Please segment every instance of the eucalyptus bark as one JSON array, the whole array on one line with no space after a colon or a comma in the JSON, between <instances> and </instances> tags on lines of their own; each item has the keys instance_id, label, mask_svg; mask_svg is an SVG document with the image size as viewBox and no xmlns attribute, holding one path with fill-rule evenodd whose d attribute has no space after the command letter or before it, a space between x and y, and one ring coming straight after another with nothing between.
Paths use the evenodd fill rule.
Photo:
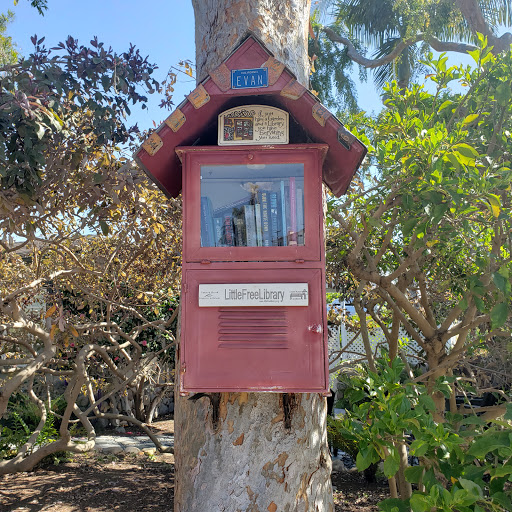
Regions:
<instances>
[{"instance_id":1,"label":"eucalyptus bark","mask_svg":"<svg viewBox=\"0 0 512 512\"><path fill-rule=\"evenodd\" d=\"M327 441L326 420L327 410L326 399L319 394L244 393L202 393L184 397L175 392L175 459L176 467L175 512L187 512L211 510L220 511L302 512L311 511L333 512L334 508L330 478L331 462ZM196 20L196 47L197 81L201 81L228 57L247 33L251 32L261 40L277 59L285 63L303 85L308 86L309 64L306 48L310 6L310 0L256 0L248 1L226 0L193 0Z\"/></svg>"}]
</instances>

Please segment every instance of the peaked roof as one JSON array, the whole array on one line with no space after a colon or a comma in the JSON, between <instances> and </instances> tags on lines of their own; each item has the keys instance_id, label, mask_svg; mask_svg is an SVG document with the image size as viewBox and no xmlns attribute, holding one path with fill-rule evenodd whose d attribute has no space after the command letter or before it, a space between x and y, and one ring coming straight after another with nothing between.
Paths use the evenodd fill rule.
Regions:
<instances>
[{"instance_id":1,"label":"peaked roof","mask_svg":"<svg viewBox=\"0 0 512 512\"><path fill-rule=\"evenodd\" d=\"M300 140L296 142L312 142L329 144L329 149L322 170L324 182L337 197L344 194L367 151L366 147L354 136L344 128L343 124L320 103L315 96L297 81L289 69L275 58L255 36L249 35L221 65L196 87L156 131L152 133L135 153L135 159L158 186L169 196L176 197L180 192L182 187L181 164L175 152L176 147L182 145L193 145L216 122L219 114L234 104L243 106L242 100L251 103L272 104L289 112L291 118L305 133L309 140ZM253 68L268 67L268 87L245 89L231 89L231 70ZM215 129L215 144L217 138Z\"/></svg>"}]
</instances>

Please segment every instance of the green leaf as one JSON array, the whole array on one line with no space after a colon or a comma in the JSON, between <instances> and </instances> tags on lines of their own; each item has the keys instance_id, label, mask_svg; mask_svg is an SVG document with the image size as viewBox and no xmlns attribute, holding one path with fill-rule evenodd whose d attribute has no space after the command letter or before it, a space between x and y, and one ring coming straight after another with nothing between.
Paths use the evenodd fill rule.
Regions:
<instances>
[{"instance_id":1,"label":"green leaf","mask_svg":"<svg viewBox=\"0 0 512 512\"><path fill-rule=\"evenodd\" d=\"M494 502L496 502L504 508L504 509L509 511L512 510L512 503L509 496L505 493L503 492L499 492L498 493L494 493L491 497Z\"/></svg>"},{"instance_id":2,"label":"green leaf","mask_svg":"<svg viewBox=\"0 0 512 512\"><path fill-rule=\"evenodd\" d=\"M464 143L461 143L456 145L452 148L454 149L460 153L465 157L467 158L474 159L478 157L479 155L478 151L476 149L469 145Z\"/></svg>"},{"instance_id":3,"label":"green leaf","mask_svg":"<svg viewBox=\"0 0 512 512\"><path fill-rule=\"evenodd\" d=\"M505 420L512 420L512 403L508 403L507 406L506 413L504 417Z\"/></svg>"},{"instance_id":4,"label":"green leaf","mask_svg":"<svg viewBox=\"0 0 512 512\"><path fill-rule=\"evenodd\" d=\"M379 510L385 512L409 512L409 506L406 502L401 500L397 498L388 498L378 504Z\"/></svg>"},{"instance_id":5,"label":"green leaf","mask_svg":"<svg viewBox=\"0 0 512 512\"><path fill-rule=\"evenodd\" d=\"M464 119L462 125L465 126L471 123L480 116L478 115L480 114L470 114Z\"/></svg>"},{"instance_id":6,"label":"green leaf","mask_svg":"<svg viewBox=\"0 0 512 512\"><path fill-rule=\"evenodd\" d=\"M411 454L420 457L426 454L429 448L429 445L424 441L420 439L417 439L411 444L410 448Z\"/></svg>"},{"instance_id":7,"label":"green leaf","mask_svg":"<svg viewBox=\"0 0 512 512\"><path fill-rule=\"evenodd\" d=\"M405 477L408 482L415 483L419 483L423 475L424 470L423 466L412 466L405 469Z\"/></svg>"},{"instance_id":8,"label":"green leaf","mask_svg":"<svg viewBox=\"0 0 512 512\"><path fill-rule=\"evenodd\" d=\"M483 492L481 487L473 481L462 478L459 478L459 482L461 486L471 494L475 496L483 497Z\"/></svg>"},{"instance_id":9,"label":"green leaf","mask_svg":"<svg viewBox=\"0 0 512 512\"><path fill-rule=\"evenodd\" d=\"M102 219L99 223L101 228L101 230L104 236L107 236L109 233L109 228L107 223L103 220Z\"/></svg>"},{"instance_id":10,"label":"green leaf","mask_svg":"<svg viewBox=\"0 0 512 512\"><path fill-rule=\"evenodd\" d=\"M512 474L512 465L505 465L495 468L491 469L490 472L491 478L495 478L500 477L507 476Z\"/></svg>"},{"instance_id":11,"label":"green leaf","mask_svg":"<svg viewBox=\"0 0 512 512\"><path fill-rule=\"evenodd\" d=\"M511 96L511 89L510 84L506 83L502 83L496 87L495 98L500 106L506 106Z\"/></svg>"},{"instance_id":12,"label":"green leaf","mask_svg":"<svg viewBox=\"0 0 512 512\"><path fill-rule=\"evenodd\" d=\"M424 494L414 493L410 499L410 505L412 512L430 512L431 508L431 501L428 496L422 495Z\"/></svg>"},{"instance_id":13,"label":"green leaf","mask_svg":"<svg viewBox=\"0 0 512 512\"><path fill-rule=\"evenodd\" d=\"M386 477L390 478L395 475L398 471L400 467L400 463L398 451L394 450L390 455L385 458L383 465L383 471Z\"/></svg>"},{"instance_id":14,"label":"green leaf","mask_svg":"<svg viewBox=\"0 0 512 512\"><path fill-rule=\"evenodd\" d=\"M497 272L493 274L493 281L497 288L505 294L509 293L511 288L510 281L505 277L498 272Z\"/></svg>"},{"instance_id":15,"label":"green leaf","mask_svg":"<svg viewBox=\"0 0 512 512\"><path fill-rule=\"evenodd\" d=\"M416 218L412 218L405 221L403 228L403 232L404 236L410 236L415 227L417 223L417 219Z\"/></svg>"},{"instance_id":16,"label":"green leaf","mask_svg":"<svg viewBox=\"0 0 512 512\"><path fill-rule=\"evenodd\" d=\"M503 302L496 305L491 311L491 323L493 329L501 327L507 320L508 316L508 307L506 303Z\"/></svg>"},{"instance_id":17,"label":"green leaf","mask_svg":"<svg viewBox=\"0 0 512 512\"><path fill-rule=\"evenodd\" d=\"M510 440L508 432L496 432L487 430L485 434L476 438L468 451L468 454L474 457L481 458L485 456L489 453L500 448L506 447L510 447Z\"/></svg>"}]
</instances>

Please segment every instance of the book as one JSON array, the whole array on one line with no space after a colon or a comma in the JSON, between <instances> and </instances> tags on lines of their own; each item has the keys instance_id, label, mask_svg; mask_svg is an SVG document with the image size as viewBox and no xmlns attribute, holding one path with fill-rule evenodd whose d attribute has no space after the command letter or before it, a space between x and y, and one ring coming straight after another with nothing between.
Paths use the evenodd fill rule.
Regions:
<instances>
[{"instance_id":1,"label":"book","mask_svg":"<svg viewBox=\"0 0 512 512\"><path fill-rule=\"evenodd\" d=\"M297 241L298 245L304 245L305 241L304 232L305 227L304 224L304 217L303 188L297 188L296 191L297 201L296 199L297 222Z\"/></svg>"},{"instance_id":2,"label":"book","mask_svg":"<svg viewBox=\"0 0 512 512\"><path fill-rule=\"evenodd\" d=\"M213 220L215 237L215 241L214 245L218 247L223 246L225 246L223 232L224 223L224 219L221 217L214 217Z\"/></svg>"},{"instance_id":3,"label":"book","mask_svg":"<svg viewBox=\"0 0 512 512\"><path fill-rule=\"evenodd\" d=\"M256 238L257 246L263 246L262 220L261 215L261 206L258 202L254 206L254 212L256 228Z\"/></svg>"},{"instance_id":4,"label":"book","mask_svg":"<svg viewBox=\"0 0 512 512\"><path fill-rule=\"evenodd\" d=\"M252 247L257 246L256 224L255 215L255 205L250 205L245 205L244 207L245 228L246 232L246 245Z\"/></svg>"},{"instance_id":5,"label":"book","mask_svg":"<svg viewBox=\"0 0 512 512\"><path fill-rule=\"evenodd\" d=\"M235 245L240 247L242 246L246 246L246 233L245 216L244 207L242 206L238 208L233 208L233 217L234 233L234 237Z\"/></svg>"},{"instance_id":6,"label":"book","mask_svg":"<svg viewBox=\"0 0 512 512\"><path fill-rule=\"evenodd\" d=\"M226 214L224 217L223 228L223 241L226 246L234 246L235 242L233 224L233 220L231 215Z\"/></svg>"},{"instance_id":7,"label":"book","mask_svg":"<svg viewBox=\"0 0 512 512\"><path fill-rule=\"evenodd\" d=\"M215 234L213 220L212 204L210 198L205 196L201 196L201 247L208 247L215 246Z\"/></svg>"},{"instance_id":8,"label":"book","mask_svg":"<svg viewBox=\"0 0 512 512\"><path fill-rule=\"evenodd\" d=\"M270 246L272 240L271 236L271 232L269 210L269 192L261 192L260 202L261 206L261 218L262 240L262 245L266 247Z\"/></svg>"},{"instance_id":9,"label":"book","mask_svg":"<svg viewBox=\"0 0 512 512\"><path fill-rule=\"evenodd\" d=\"M281 206L281 231L282 239L281 237L282 242L280 245L287 246L287 231L286 208L286 204L285 183L283 179L280 183L281 201L280 208Z\"/></svg>"},{"instance_id":10,"label":"book","mask_svg":"<svg viewBox=\"0 0 512 512\"><path fill-rule=\"evenodd\" d=\"M289 221L288 242L289 245L297 245L297 204L295 176L294 178L293 176L289 178L289 215L290 223Z\"/></svg>"},{"instance_id":11,"label":"book","mask_svg":"<svg viewBox=\"0 0 512 512\"><path fill-rule=\"evenodd\" d=\"M275 246L279 246L279 222L278 199L278 192L272 192L269 194L270 202L270 245Z\"/></svg>"}]
</instances>

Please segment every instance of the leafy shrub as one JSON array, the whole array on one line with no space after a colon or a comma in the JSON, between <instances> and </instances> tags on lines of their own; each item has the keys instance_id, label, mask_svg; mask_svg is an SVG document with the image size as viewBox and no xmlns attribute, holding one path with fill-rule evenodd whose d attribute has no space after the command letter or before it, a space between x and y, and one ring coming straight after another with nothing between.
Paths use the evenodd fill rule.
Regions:
<instances>
[{"instance_id":1,"label":"leafy shrub","mask_svg":"<svg viewBox=\"0 0 512 512\"><path fill-rule=\"evenodd\" d=\"M444 422L438 423L433 420L434 403L426 387L408 380L401 382L404 366L400 359L389 360L379 359L376 373L368 371L352 379L352 388L344 394L353 398L353 405L343 418L331 422L332 439L342 438L346 446L357 445L356 466L361 472L380 460L384 460L383 469L385 476L413 484L411 493L401 493L401 499L387 499L378 506L385 512L427 512L436 511L451 512L455 510L462 512L507 511L512 510L512 430L506 421L495 420L490 426L474 413L465 417L448 413ZM441 378L433 391L450 395L450 382ZM400 450L403 445L419 465L411 465L401 459ZM504 420L512 419L512 406L509 406Z\"/></svg>"}]
</instances>

